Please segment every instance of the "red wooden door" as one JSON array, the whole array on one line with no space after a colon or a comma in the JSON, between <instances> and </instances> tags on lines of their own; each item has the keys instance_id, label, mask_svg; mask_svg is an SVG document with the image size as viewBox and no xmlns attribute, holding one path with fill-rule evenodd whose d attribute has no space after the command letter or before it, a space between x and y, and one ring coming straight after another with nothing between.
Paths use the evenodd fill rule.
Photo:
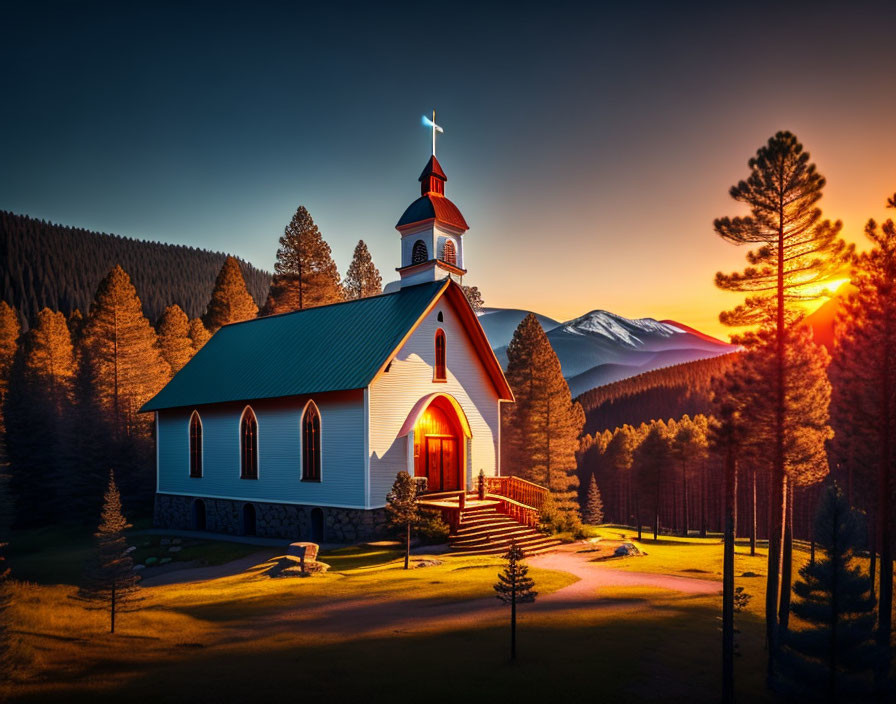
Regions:
<instances>
[{"instance_id":1,"label":"red wooden door","mask_svg":"<svg viewBox=\"0 0 896 704\"><path fill-rule=\"evenodd\" d=\"M428 487L431 491L454 491L460 489L458 466L457 439L450 437L437 437L427 436L426 442L427 481Z\"/></svg>"}]
</instances>

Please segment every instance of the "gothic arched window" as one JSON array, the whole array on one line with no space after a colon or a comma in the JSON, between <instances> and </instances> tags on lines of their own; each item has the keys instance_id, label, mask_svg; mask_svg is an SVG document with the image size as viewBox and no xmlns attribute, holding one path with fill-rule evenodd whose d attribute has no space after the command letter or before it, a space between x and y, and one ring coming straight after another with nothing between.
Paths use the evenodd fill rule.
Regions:
<instances>
[{"instance_id":1,"label":"gothic arched window","mask_svg":"<svg viewBox=\"0 0 896 704\"><path fill-rule=\"evenodd\" d=\"M451 240L446 240L444 244L443 253L443 261L452 265L457 265L457 257L455 243Z\"/></svg>"},{"instance_id":2,"label":"gothic arched window","mask_svg":"<svg viewBox=\"0 0 896 704\"><path fill-rule=\"evenodd\" d=\"M312 400L307 406L302 421L302 481L321 481L321 450L320 427L320 412Z\"/></svg>"},{"instance_id":3,"label":"gothic arched window","mask_svg":"<svg viewBox=\"0 0 896 704\"><path fill-rule=\"evenodd\" d=\"M413 244L412 257L412 264L419 264L427 261L428 257L427 248L425 242L422 240L418 240Z\"/></svg>"},{"instance_id":4,"label":"gothic arched window","mask_svg":"<svg viewBox=\"0 0 896 704\"><path fill-rule=\"evenodd\" d=\"M197 411L194 411L191 416L189 426L189 471L190 477L202 477L202 427L201 420Z\"/></svg>"},{"instance_id":5,"label":"gothic arched window","mask_svg":"<svg viewBox=\"0 0 896 704\"><path fill-rule=\"evenodd\" d=\"M446 343L445 334L442 329L438 329L435 336L435 359L434 380L441 381L446 380Z\"/></svg>"},{"instance_id":6,"label":"gothic arched window","mask_svg":"<svg viewBox=\"0 0 896 704\"><path fill-rule=\"evenodd\" d=\"M240 426L241 479L258 479L258 425L256 417L251 407L247 406L243 413Z\"/></svg>"}]
</instances>

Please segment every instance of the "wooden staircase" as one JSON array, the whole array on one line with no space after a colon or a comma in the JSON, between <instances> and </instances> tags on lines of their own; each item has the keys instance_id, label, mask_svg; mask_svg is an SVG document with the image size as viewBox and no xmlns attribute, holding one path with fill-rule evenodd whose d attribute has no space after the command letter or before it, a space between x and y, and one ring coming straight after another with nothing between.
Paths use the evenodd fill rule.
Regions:
<instances>
[{"instance_id":1,"label":"wooden staircase","mask_svg":"<svg viewBox=\"0 0 896 704\"><path fill-rule=\"evenodd\" d=\"M549 551L562 542L539 531L540 510L549 492L545 488L514 476L504 477L480 477L477 493L469 493L465 491L422 493L417 503L423 508L440 511L444 520L450 526L449 547L454 551L468 555L488 555L505 554L514 542L528 555Z\"/></svg>"},{"instance_id":2,"label":"wooden staircase","mask_svg":"<svg viewBox=\"0 0 896 704\"><path fill-rule=\"evenodd\" d=\"M561 543L558 539L547 536L533 527L526 525L499 511L500 502L478 501L471 500L472 507L463 509L460 513L461 518L458 527L452 531L449 537L449 546L453 551L467 555L494 555L506 553L514 542L528 555L549 551Z\"/></svg>"}]
</instances>

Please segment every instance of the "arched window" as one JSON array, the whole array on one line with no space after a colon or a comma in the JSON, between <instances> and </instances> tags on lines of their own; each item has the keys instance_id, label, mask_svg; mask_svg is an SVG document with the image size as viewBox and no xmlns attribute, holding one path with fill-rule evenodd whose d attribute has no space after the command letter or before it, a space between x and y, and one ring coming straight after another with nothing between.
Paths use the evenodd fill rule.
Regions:
<instances>
[{"instance_id":1,"label":"arched window","mask_svg":"<svg viewBox=\"0 0 896 704\"><path fill-rule=\"evenodd\" d=\"M247 406L243 413L240 426L241 479L258 479L258 426L256 417L252 409Z\"/></svg>"},{"instance_id":2,"label":"arched window","mask_svg":"<svg viewBox=\"0 0 896 704\"><path fill-rule=\"evenodd\" d=\"M436 331L435 342L435 365L434 380L441 381L446 380L446 342L444 330L440 329Z\"/></svg>"},{"instance_id":3,"label":"arched window","mask_svg":"<svg viewBox=\"0 0 896 704\"><path fill-rule=\"evenodd\" d=\"M452 240L448 239L444 242L443 253L443 261L452 265L457 265L457 257L455 244Z\"/></svg>"},{"instance_id":4,"label":"arched window","mask_svg":"<svg viewBox=\"0 0 896 704\"><path fill-rule=\"evenodd\" d=\"M202 478L202 426L200 417L197 411L194 411L191 416L189 426L189 469L190 477Z\"/></svg>"},{"instance_id":5,"label":"arched window","mask_svg":"<svg viewBox=\"0 0 896 704\"><path fill-rule=\"evenodd\" d=\"M302 481L321 481L321 449L320 426L320 412L312 400L306 407L302 421Z\"/></svg>"},{"instance_id":6,"label":"arched window","mask_svg":"<svg viewBox=\"0 0 896 704\"><path fill-rule=\"evenodd\" d=\"M427 248L425 242L422 240L418 240L413 244L412 255L412 264L419 264L427 261L428 257Z\"/></svg>"}]
</instances>

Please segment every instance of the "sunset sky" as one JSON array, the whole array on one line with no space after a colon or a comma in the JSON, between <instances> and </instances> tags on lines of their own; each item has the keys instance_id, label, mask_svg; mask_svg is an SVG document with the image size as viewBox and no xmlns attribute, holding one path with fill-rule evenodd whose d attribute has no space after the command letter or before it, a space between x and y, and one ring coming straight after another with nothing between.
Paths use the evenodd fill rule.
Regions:
<instances>
[{"instance_id":1,"label":"sunset sky","mask_svg":"<svg viewBox=\"0 0 896 704\"><path fill-rule=\"evenodd\" d=\"M599 308L631 317L673 318L715 335L727 335L716 315L740 299L713 287L714 272L742 268L746 251L724 243L712 232L713 217L741 212L726 191L747 173L747 161L776 130L795 131L828 181L822 205L827 217L843 219L846 238L860 243L867 217L885 218L884 200L896 190L896 96L891 3L751 3L728 9L720 3L615 3L609 10L563 3L356 5L331 3L307 4L145 3L142 10L116 4L34 3L3 6L4 41L0 45L0 208L88 229L230 252L271 270L280 233L300 203L309 208L344 273L358 238L366 240L386 282L393 278L400 254L395 222L419 192L417 178L430 153L430 136L419 120L435 106L445 130L437 152L449 179L446 190L471 225L466 241L467 282L480 286L488 306L529 308L562 320Z\"/></svg>"}]
</instances>

